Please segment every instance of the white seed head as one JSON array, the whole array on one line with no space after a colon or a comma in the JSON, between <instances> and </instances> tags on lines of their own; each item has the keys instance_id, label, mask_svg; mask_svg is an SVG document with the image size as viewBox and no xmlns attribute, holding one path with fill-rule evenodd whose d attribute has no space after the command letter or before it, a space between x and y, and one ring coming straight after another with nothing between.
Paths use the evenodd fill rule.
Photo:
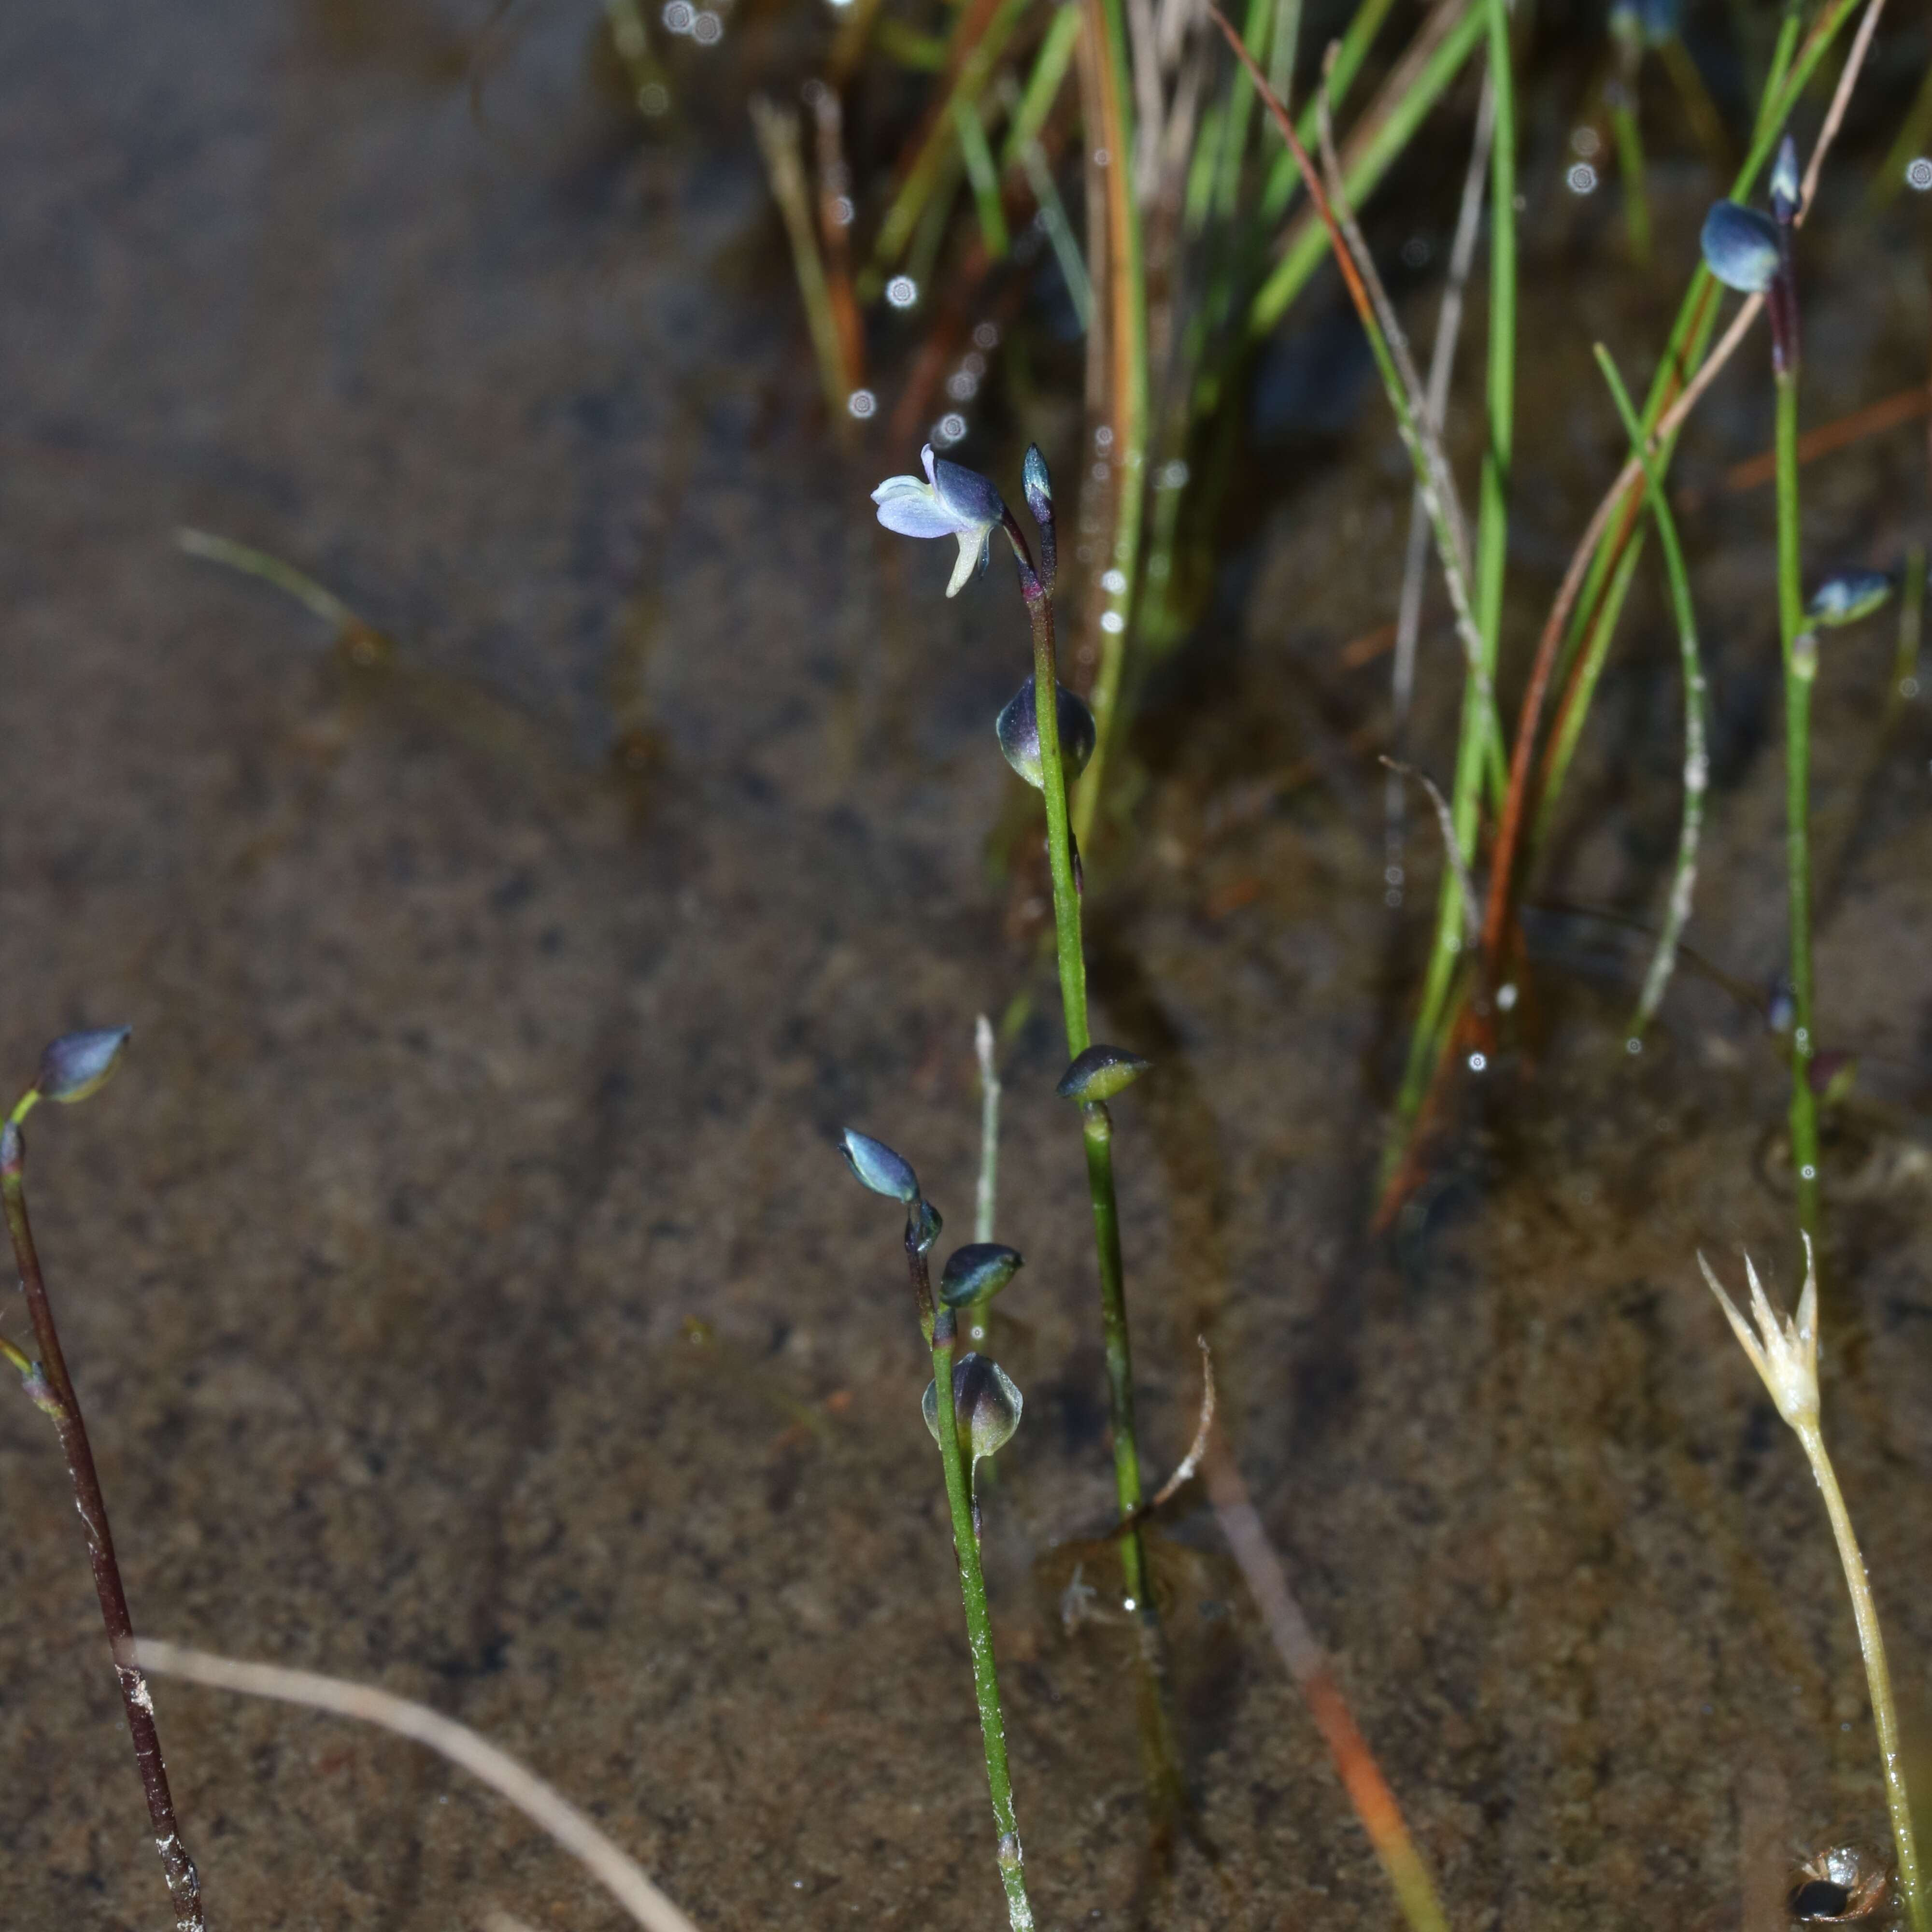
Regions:
<instances>
[{"instance_id":1,"label":"white seed head","mask_svg":"<svg viewBox=\"0 0 1932 1932\"><path fill-rule=\"evenodd\" d=\"M1815 1258L1809 1234L1804 1236L1807 1263L1806 1277L1795 1321L1772 1308L1749 1256L1745 1258L1753 1317L1748 1322L1724 1288L1700 1252L1699 1265L1738 1340L1786 1424L1803 1436L1817 1430L1820 1404L1817 1374L1817 1302Z\"/></svg>"}]
</instances>

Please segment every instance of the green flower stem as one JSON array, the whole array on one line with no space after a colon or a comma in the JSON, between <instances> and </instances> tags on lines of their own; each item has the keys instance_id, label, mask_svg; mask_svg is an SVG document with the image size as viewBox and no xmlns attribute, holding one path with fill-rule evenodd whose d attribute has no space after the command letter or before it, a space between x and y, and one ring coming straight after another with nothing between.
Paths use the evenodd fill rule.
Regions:
<instances>
[{"instance_id":1,"label":"green flower stem","mask_svg":"<svg viewBox=\"0 0 1932 1932\"><path fill-rule=\"evenodd\" d=\"M973 1515L969 1477L959 1438L952 1390L956 1317L951 1310L940 1310L932 1325L932 1348L937 1427L957 1558L992 1804L999 1834L997 1863L1006 1899L1010 1932L1031 1932L1034 1922L1024 1885L1022 1856L1012 1797L988 1607Z\"/></svg>"},{"instance_id":2,"label":"green flower stem","mask_svg":"<svg viewBox=\"0 0 1932 1932\"><path fill-rule=\"evenodd\" d=\"M30 1089L0 1132L0 1196L40 1361L40 1389L29 1379L28 1394L53 1420L69 1469L102 1618L113 1656L126 1718L178 1932L206 1932L199 1875L180 1835L146 1676L133 1659L134 1628L80 1401L67 1368L29 1222L24 1191L24 1142L18 1123L39 1096Z\"/></svg>"},{"instance_id":3,"label":"green flower stem","mask_svg":"<svg viewBox=\"0 0 1932 1932\"><path fill-rule=\"evenodd\" d=\"M1051 586L1054 565L1050 525L1042 527L1044 580L1024 564L1021 578L1034 632L1036 710L1055 926L1056 953L1070 1060L1091 1045L1078 890L1073 871L1073 847L1058 731L1058 680ZM1142 1491L1135 1420L1131 1352L1111 1145L1111 1123L1104 1104L1083 1107L1082 1125L1101 1294L1119 1514L1130 1520L1140 1508ZM1124 1590L1146 1616L1153 1615L1140 1532L1137 1526L1119 1538ZM1016 526L1010 532L1024 562L1024 551Z\"/></svg>"},{"instance_id":4,"label":"green flower stem","mask_svg":"<svg viewBox=\"0 0 1932 1932\"><path fill-rule=\"evenodd\" d=\"M1636 1051L1667 986L1691 904L1708 774L1705 722L1706 689L1689 580L1672 514L1628 394L1606 347L1598 343L1594 350L1628 435L1642 460L1652 514L1656 523L1678 632L1685 707L1684 796L1677 861L1664 921L1626 1040L1631 1051Z\"/></svg>"},{"instance_id":5,"label":"green flower stem","mask_svg":"<svg viewBox=\"0 0 1932 1932\"><path fill-rule=\"evenodd\" d=\"M1805 628L1801 575L1797 442L1797 368L1794 365L1776 374L1776 475L1779 608L1786 700L1787 855L1792 1016L1790 1142L1801 1228L1816 1237L1819 1212L1819 1142L1816 1098L1810 1079L1810 1062L1816 1049L1810 912L1810 708L1817 660L1816 638Z\"/></svg>"},{"instance_id":6,"label":"green flower stem","mask_svg":"<svg viewBox=\"0 0 1932 1932\"><path fill-rule=\"evenodd\" d=\"M1866 1672L1896 1850L1899 1876L1913 1932L1932 1932L1932 1900L1928 1900L1918 1857L1892 1684L1876 1607L1861 1552L1822 1434L1814 1420L1810 1428L1797 1430L1829 1516L1852 1603Z\"/></svg>"}]
</instances>

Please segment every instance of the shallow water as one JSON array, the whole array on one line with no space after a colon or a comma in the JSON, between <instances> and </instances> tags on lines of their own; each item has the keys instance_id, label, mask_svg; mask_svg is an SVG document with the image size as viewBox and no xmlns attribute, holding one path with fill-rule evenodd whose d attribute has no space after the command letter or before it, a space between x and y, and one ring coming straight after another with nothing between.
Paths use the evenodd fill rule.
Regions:
<instances>
[{"instance_id":1,"label":"shallow water","mask_svg":"<svg viewBox=\"0 0 1932 1932\"><path fill-rule=\"evenodd\" d=\"M991 1847L958 1612L892 1209L854 1188L831 1150L851 1122L914 1158L956 1230L970 1222L977 1112L971 1022L1040 981L1024 903L987 862L1014 782L994 754L990 720L1025 664L1018 602L999 573L949 606L938 550L882 538L864 490L913 453L876 442L849 463L815 425L802 329L742 129L751 77L784 74L803 29L789 15L755 24L685 76L688 111L642 144L593 84L591 8L489 28L481 6L15 6L0 21L0 468L8 809L0 821L4 1063L26 1074L51 1033L124 1018L136 1028L128 1070L99 1101L32 1124L31 1193L136 1616L145 1630L378 1682L478 1725L589 1806L705 1927L986 1924L997 1922ZM1089 902L1101 1036L1159 1064L1116 1110L1145 1435L1153 1462L1191 1434L1204 1331L1220 1362L1224 1412L1251 1486L1459 1927L1756 1926L1768 1868L1835 1823L1882 1833L1882 1805L1856 1648L1823 1520L1795 1445L1757 1395L1694 1270L1748 1240L1788 1290L1782 1074L1754 1010L1710 980L1683 974L1635 1064L1621 1048L1646 946L1576 905L1653 914L1675 836L1676 645L1646 575L1533 920L1527 1049L1473 1095L1393 1244L1364 1234L1426 900L1384 905L1379 664L1350 670L1348 640L1386 621L1408 486L1371 394L1340 434L1292 422L1256 460L1220 616L1155 679L1136 835L1096 865ZM1164 1520L1160 1564L1198 1828L1168 1870L1148 1856L1123 1636L1088 1546L1108 1514L1103 1396L1077 1142L1052 1092L1057 1030L1036 1018L1008 1065L1000 1232L1028 1256L994 1345L1028 1396L987 1500L988 1566L1030 1880L1042 1924L1354 1927L1390 1908L1313 1734L1196 1499ZM1931 729L1910 705L1882 750L1887 620L1834 638L1819 691L1824 1040L1862 1057L1857 1099L1831 1151L1826 1424L1876 1580L1909 1723L1927 1736L1932 1280ZM162 1684L170 1761L212 1925L478 1925L493 1903L539 1928L617 1922L574 1866L439 1762L331 1720ZM55 1446L26 1404L0 1407L0 1828L11 1925L160 1923L162 1899ZM1748 352L1687 445L1682 476L1717 713L1715 787L1693 944L1752 987L1784 933L1768 496L1707 494L1768 435L1768 387ZM1679 272L1619 267L1609 208L1559 186L1564 70L1532 117L1522 460L1511 620L1520 649L1616 454L1589 356L1600 333L1646 374ZM1924 224L1820 221L1807 421L1822 421L1922 376ZM1912 430L1820 465L1808 478L1808 546L1822 566L1892 560L1925 512L1922 442ZM311 572L396 644L356 658L293 604L178 554L190 524L260 545ZM1706 178L1660 170L1660 255L1688 265ZM1439 769L1450 646L1436 640L1422 742ZM1076 1564L1102 1612L1069 1630L1060 1613Z\"/></svg>"}]
</instances>

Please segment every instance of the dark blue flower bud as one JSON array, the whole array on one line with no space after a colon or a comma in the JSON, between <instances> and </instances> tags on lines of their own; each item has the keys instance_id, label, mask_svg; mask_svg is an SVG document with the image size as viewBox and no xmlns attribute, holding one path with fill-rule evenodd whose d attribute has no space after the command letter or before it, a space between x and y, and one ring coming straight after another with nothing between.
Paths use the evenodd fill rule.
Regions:
<instances>
[{"instance_id":1,"label":"dark blue flower bud","mask_svg":"<svg viewBox=\"0 0 1932 1932\"><path fill-rule=\"evenodd\" d=\"M920 1200L920 1190L916 1174L909 1162L884 1143L848 1128L842 1136L842 1150L854 1176L867 1188L909 1205Z\"/></svg>"},{"instance_id":2,"label":"dark blue flower bud","mask_svg":"<svg viewBox=\"0 0 1932 1932\"><path fill-rule=\"evenodd\" d=\"M1046 461L1036 444L1029 446L1023 464L1023 487L1027 504L1036 523L1044 526L1051 524L1053 518L1051 481Z\"/></svg>"},{"instance_id":3,"label":"dark blue flower bud","mask_svg":"<svg viewBox=\"0 0 1932 1932\"><path fill-rule=\"evenodd\" d=\"M1801 183L1796 148L1789 133L1784 136L1776 152L1770 180L1770 197L1774 217L1781 223L1793 220L1800 207Z\"/></svg>"},{"instance_id":4,"label":"dark blue flower bud","mask_svg":"<svg viewBox=\"0 0 1932 1932\"><path fill-rule=\"evenodd\" d=\"M1097 1044L1089 1046L1072 1062L1055 1088L1058 1096L1083 1102L1104 1101L1114 1096L1150 1068L1151 1062L1136 1053L1108 1046Z\"/></svg>"},{"instance_id":5,"label":"dark blue flower bud","mask_svg":"<svg viewBox=\"0 0 1932 1932\"><path fill-rule=\"evenodd\" d=\"M1015 772L1035 789L1044 789L1038 730L1035 681L1030 676L998 715L996 731L1002 752ZM1060 748L1063 770L1069 781L1078 777L1093 755L1097 736L1094 715L1082 699L1062 686L1056 686Z\"/></svg>"},{"instance_id":6,"label":"dark blue flower bud","mask_svg":"<svg viewBox=\"0 0 1932 1932\"><path fill-rule=\"evenodd\" d=\"M989 1300L1009 1283L1022 1263L1022 1256L1010 1246L991 1243L967 1244L956 1250L948 1258L941 1273L940 1300L949 1308L960 1309Z\"/></svg>"},{"instance_id":7,"label":"dark blue flower bud","mask_svg":"<svg viewBox=\"0 0 1932 1932\"><path fill-rule=\"evenodd\" d=\"M1825 580L1816 590L1807 608L1807 614L1816 625L1834 628L1852 623L1878 610L1888 598L1892 590L1892 579L1885 573L1872 570L1854 570L1838 574Z\"/></svg>"},{"instance_id":8,"label":"dark blue flower bud","mask_svg":"<svg viewBox=\"0 0 1932 1932\"><path fill-rule=\"evenodd\" d=\"M1727 200L1712 206L1702 231L1702 250L1705 263L1714 278L1727 286L1742 292L1756 294L1768 291L1780 268L1780 259L1777 226L1762 213Z\"/></svg>"},{"instance_id":9,"label":"dark blue flower bud","mask_svg":"<svg viewBox=\"0 0 1932 1932\"><path fill-rule=\"evenodd\" d=\"M36 1090L46 1100L68 1103L83 1100L100 1089L115 1071L131 1034L131 1027L123 1027L75 1033L56 1040L44 1050L35 1084Z\"/></svg>"},{"instance_id":10,"label":"dark blue flower bud","mask_svg":"<svg viewBox=\"0 0 1932 1932\"><path fill-rule=\"evenodd\" d=\"M1022 1418L1024 1402L1020 1391L996 1361L970 1352L955 1363L952 1376L955 1412L960 1433L970 1448L970 1461L976 1472L977 1462L996 1453L1014 1434ZM938 1441L936 1384L928 1381L921 1407L928 1432Z\"/></svg>"}]
</instances>

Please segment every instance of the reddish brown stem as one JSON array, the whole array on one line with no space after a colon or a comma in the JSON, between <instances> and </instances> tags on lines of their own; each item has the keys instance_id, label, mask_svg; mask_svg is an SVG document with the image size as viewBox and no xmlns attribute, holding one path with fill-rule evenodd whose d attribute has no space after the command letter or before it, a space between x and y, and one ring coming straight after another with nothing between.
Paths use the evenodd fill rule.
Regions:
<instances>
[{"instance_id":1,"label":"reddish brown stem","mask_svg":"<svg viewBox=\"0 0 1932 1932\"><path fill-rule=\"evenodd\" d=\"M102 1616L115 1660L127 1720L179 1932L206 1932L198 1873L181 1839L145 1674L134 1661L134 1628L116 1560L106 1508L79 1401L65 1364L28 1220L23 1186L24 1141L17 1124L10 1120L0 1132L0 1194L50 1401L47 1406L67 1459Z\"/></svg>"}]
</instances>

